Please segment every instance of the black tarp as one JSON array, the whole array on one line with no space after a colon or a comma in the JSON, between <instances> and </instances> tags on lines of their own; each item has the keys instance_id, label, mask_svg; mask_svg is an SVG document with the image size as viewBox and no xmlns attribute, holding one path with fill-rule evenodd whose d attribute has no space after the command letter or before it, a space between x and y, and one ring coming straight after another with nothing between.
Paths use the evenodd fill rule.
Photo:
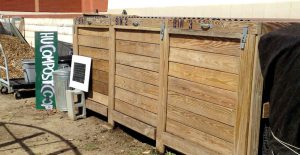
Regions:
<instances>
[{"instance_id":1,"label":"black tarp","mask_svg":"<svg viewBox=\"0 0 300 155\"><path fill-rule=\"evenodd\" d=\"M282 141L297 147L300 148L300 24L295 24L267 34L261 37L259 48L261 67L263 73L264 81L263 102L270 102L270 116L269 121L271 129L275 136ZM277 141L272 135L270 138L270 147L276 155L284 155L295 154ZM293 149L300 153L300 149L294 148Z\"/></svg>"}]
</instances>

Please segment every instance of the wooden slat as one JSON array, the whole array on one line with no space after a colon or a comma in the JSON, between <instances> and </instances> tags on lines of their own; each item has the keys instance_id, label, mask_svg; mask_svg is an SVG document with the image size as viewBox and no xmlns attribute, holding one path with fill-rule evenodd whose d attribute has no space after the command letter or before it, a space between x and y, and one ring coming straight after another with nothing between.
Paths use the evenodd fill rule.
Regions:
<instances>
[{"instance_id":1,"label":"wooden slat","mask_svg":"<svg viewBox=\"0 0 300 155\"><path fill-rule=\"evenodd\" d=\"M115 110L122 113L134 118L141 121L154 127L157 125L157 115L148 111L142 109L127 103L117 99L115 99Z\"/></svg>"},{"instance_id":2,"label":"wooden slat","mask_svg":"<svg viewBox=\"0 0 300 155\"><path fill-rule=\"evenodd\" d=\"M108 60L109 55L109 51L106 49L102 49L89 47L83 46L79 46L79 55L80 55L93 58L97 59Z\"/></svg>"},{"instance_id":3,"label":"wooden slat","mask_svg":"<svg viewBox=\"0 0 300 155\"><path fill-rule=\"evenodd\" d=\"M151 71L137 68L123 65L117 64L116 65L116 75L119 75L128 78L143 82L150 84L157 85L158 87L159 79L159 74L156 72Z\"/></svg>"},{"instance_id":4,"label":"wooden slat","mask_svg":"<svg viewBox=\"0 0 300 155\"><path fill-rule=\"evenodd\" d=\"M73 43L73 53L74 55L78 55L79 54L78 49L78 26L75 25L74 28Z\"/></svg>"},{"instance_id":5,"label":"wooden slat","mask_svg":"<svg viewBox=\"0 0 300 155\"><path fill-rule=\"evenodd\" d=\"M220 89L218 88L200 84L172 77L169 77L169 84L168 86L169 90L179 93L189 96L193 97L209 102L233 109L236 109L235 105L237 104L238 100L238 95L236 92L232 92L227 90Z\"/></svg>"},{"instance_id":6,"label":"wooden slat","mask_svg":"<svg viewBox=\"0 0 300 155\"><path fill-rule=\"evenodd\" d=\"M86 99L86 107L91 110L96 112L104 116L107 116L107 110L108 110L107 106L105 106L102 104L100 104L94 101L88 99L87 101Z\"/></svg>"},{"instance_id":7,"label":"wooden slat","mask_svg":"<svg viewBox=\"0 0 300 155\"><path fill-rule=\"evenodd\" d=\"M119 52L117 52L116 55L116 61L117 63L126 65L143 69L145 69L158 72L159 70L159 59L155 58L148 57L144 56L142 56L131 54Z\"/></svg>"},{"instance_id":8,"label":"wooden slat","mask_svg":"<svg viewBox=\"0 0 300 155\"><path fill-rule=\"evenodd\" d=\"M138 107L156 114L157 112L158 106L158 102L157 100L146 97L132 92L119 88L116 87L115 90L115 98L120 100L131 104Z\"/></svg>"},{"instance_id":9,"label":"wooden slat","mask_svg":"<svg viewBox=\"0 0 300 155\"><path fill-rule=\"evenodd\" d=\"M234 137L234 127L230 126L214 120L208 118L182 109L171 106L168 106L167 113L167 118L171 119L196 129L214 136L225 140L233 143Z\"/></svg>"},{"instance_id":10,"label":"wooden slat","mask_svg":"<svg viewBox=\"0 0 300 155\"><path fill-rule=\"evenodd\" d=\"M269 118L270 112L270 106L268 101L267 103L265 103L263 104L262 113L262 118Z\"/></svg>"},{"instance_id":11,"label":"wooden slat","mask_svg":"<svg viewBox=\"0 0 300 155\"><path fill-rule=\"evenodd\" d=\"M99 81L105 83L107 83L108 85L109 81L109 74L110 73L99 70L94 69L93 68L92 73L91 75L93 80Z\"/></svg>"},{"instance_id":12,"label":"wooden slat","mask_svg":"<svg viewBox=\"0 0 300 155\"><path fill-rule=\"evenodd\" d=\"M97 36L108 37L109 37L109 29L107 28L108 29L98 28L79 28L78 30L78 34L81 35Z\"/></svg>"},{"instance_id":13,"label":"wooden slat","mask_svg":"<svg viewBox=\"0 0 300 155\"><path fill-rule=\"evenodd\" d=\"M159 32L146 31L132 30L117 30L116 33L116 39L123 40L135 41L139 42L154 43L159 44L160 42L160 37Z\"/></svg>"},{"instance_id":14,"label":"wooden slat","mask_svg":"<svg viewBox=\"0 0 300 155\"><path fill-rule=\"evenodd\" d=\"M106 95L104 95L94 91L90 91L88 95L89 99L104 105L107 106L108 106L108 96Z\"/></svg>"},{"instance_id":15,"label":"wooden slat","mask_svg":"<svg viewBox=\"0 0 300 155\"><path fill-rule=\"evenodd\" d=\"M158 100L159 92L158 94L159 88L156 86L152 85L141 82L134 80L119 76L116 76L115 79L115 86L120 88L125 89L138 94L148 97Z\"/></svg>"},{"instance_id":16,"label":"wooden slat","mask_svg":"<svg viewBox=\"0 0 300 155\"><path fill-rule=\"evenodd\" d=\"M109 28L110 37L109 38L109 74L109 97L108 114L108 122L110 125L114 127L115 125L115 123L113 119L113 112L115 105L114 107L115 91L115 78L116 58L115 41L115 30L111 25Z\"/></svg>"},{"instance_id":17,"label":"wooden slat","mask_svg":"<svg viewBox=\"0 0 300 155\"><path fill-rule=\"evenodd\" d=\"M101 82L93 80L92 83L92 90L99 93L106 95L108 95L108 84L106 83Z\"/></svg>"},{"instance_id":18,"label":"wooden slat","mask_svg":"<svg viewBox=\"0 0 300 155\"><path fill-rule=\"evenodd\" d=\"M102 37L92 36L78 35L78 44L83 46L94 47L99 48L108 49L109 43L109 38L107 37Z\"/></svg>"},{"instance_id":19,"label":"wooden slat","mask_svg":"<svg viewBox=\"0 0 300 155\"><path fill-rule=\"evenodd\" d=\"M233 144L229 142L223 140L219 138L212 136L208 134L195 129L170 119L168 119L167 122L167 132L183 138L187 140L191 141L207 148L218 152L225 155L232 155L233 151Z\"/></svg>"},{"instance_id":20,"label":"wooden slat","mask_svg":"<svg viewBox=\"0 0 300 155\"><path fill-rule=\"evenodd\" d=\"M95 59L93 59L92 64L92 69L100 70L105 72L109 72L109 61L105 60Z\"/></svg>"},{"instance_id":21,"label":"wooden slat","mask_svg":"<svg viewBox=\"0 0 300 155\"><path fill-rule=\"evenodd\" d=\"M112 116L113 120L118 122L119 123L132 129L152 139L155 139L155 132L156 132L155 128L149 125L137 120L133 118L116 111L112 111Z\"/></svg>"},{"instance_id":22,"label":"wooden slat","mask_svg":"<svg viewBox=\"0 0 300 155\"><path fill-rule=\"evenodd\" d=\"M171 48L170 51L170 56L169 60L173 62L177 62L181 63L200 67L217 70L225 72L233 73L238 74L239 72L239 59L238 57L225 55L210 53L197 51L184 49L176 48Z\"/></svg>"},{"instance_id":23,"label":"wooden slat","mask_svg":"<svg viewBox=\"0 0 300 155\"><path fill-rule=\"evenodd\" d=\"M170 61L169 68L169 75L180 78L199 83L208 85L233 91L237 92L238 79L238 75L214 70L187 65L171 62Z\"/></svg>"},{"instance_id":24,"label":"wooden slat","mask_svg":"<svg viewBox=\"0 0 300 155\"><path fill-rule=\"evenodd\" d=\"M188 155L218 155L221 154L217 152L209 149L197 144L187 140L183 138L178 137L168 133L164 132L162 135L162 139L163 143L172 148L173 148L178 151Z\"/></svg>"},{"instance_id":25,"label":"wooden slat","mask_svg":"<svg viewBox=\"0 0 300 155\"><path fill-rule=\"evenodd\" d=\"M198 36L182 35L172 35L170 38L170 45L171 47L175 47L189 49L202 51L207 52L217 53L229 55L239 56L241 51L240 48L240 39L229 39L213 37L202 37Z\"/></svg>"},{"instance_id":26,"label":"wooden slat","mask_svg":"<svg viewBox=\"0 0 300 155\"><path fill-rule=\"evenodd\" d=\"M129 41L121 40L116 40L116 50L120 52L122 52L134 54L146 56L159 58L160 56L160 48L158 44L154 44L138 42Z\"/></svg>"},{"instance_id":27,"label":"wooden slat","mask_svg":"<svg viewBox=\"0 0 300 155\"><path fill-rule=\"evenodd\" d=\"M168 97L168 105L170 105L198 114L223 123L233 126L235 125L235 111L231 109L225 107L210 103L205 101L190 97L177 93L173 92L169 92Z\"/></svg>"}]
</instances>

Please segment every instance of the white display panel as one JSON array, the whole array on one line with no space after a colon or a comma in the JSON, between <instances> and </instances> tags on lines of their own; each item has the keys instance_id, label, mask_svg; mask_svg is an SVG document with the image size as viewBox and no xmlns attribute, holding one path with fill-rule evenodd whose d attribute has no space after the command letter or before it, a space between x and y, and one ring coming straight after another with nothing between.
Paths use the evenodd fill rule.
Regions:
<instances>
[{"instance_id":1,"label":"white display panel","mask_svg":"<svg viewBox=\"0 0 300 155\"><path fill-rule=\"evenodd\" d=\"M72 58L71 70L70 83L70 87L80 90L85 91L83 92L88 92L89 88L90 73L91 67L91 61L92 59L88 57L73 55Z\"/></svg>"}]
</instances>

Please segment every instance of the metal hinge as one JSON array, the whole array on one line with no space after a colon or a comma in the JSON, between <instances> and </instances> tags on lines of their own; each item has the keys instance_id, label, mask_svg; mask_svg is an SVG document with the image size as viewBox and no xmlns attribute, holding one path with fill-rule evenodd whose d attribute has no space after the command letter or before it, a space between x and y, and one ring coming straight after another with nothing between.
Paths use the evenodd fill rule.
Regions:
<instances>
[{"instance_id":1,"label":"metal hinge","mask_svg":"<svg viewBox=\"0 0 300 155\"><path fill-rule=\"evenodd\" d=\"M244 49L246 44L248 32L248 27L244 27L243 29L242 36L241 40L240 47L242 50Z\"/></svg>"},{"instance_id":2,"label":"metal hinge","mask_svg":"<svg viewBox=\"0 0 300 155\"><path fill-rule=\"evenodd\" d=\"M162 42L164 39L165 23L163 22L161 26L160 34L160 38Z\"/></svg>"}]
</instances>

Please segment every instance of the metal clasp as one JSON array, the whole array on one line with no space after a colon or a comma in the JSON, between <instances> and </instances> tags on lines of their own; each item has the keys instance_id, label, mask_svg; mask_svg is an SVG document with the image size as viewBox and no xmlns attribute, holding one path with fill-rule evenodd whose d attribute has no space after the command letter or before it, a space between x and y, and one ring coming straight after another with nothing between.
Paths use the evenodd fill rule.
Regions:
<instances>
[{"instance_id":1,"label":"metal clasp","mask_svg":"<svg viewBox=\"0 0 300 155\"><path fill-rule=\"evenodd\" d=\"M240 47L242 50L246 47L245 46L247 39L248 31L248 27L244 27L243 29L242 36L241 40Z\"/></svg>"}]
</instances>

